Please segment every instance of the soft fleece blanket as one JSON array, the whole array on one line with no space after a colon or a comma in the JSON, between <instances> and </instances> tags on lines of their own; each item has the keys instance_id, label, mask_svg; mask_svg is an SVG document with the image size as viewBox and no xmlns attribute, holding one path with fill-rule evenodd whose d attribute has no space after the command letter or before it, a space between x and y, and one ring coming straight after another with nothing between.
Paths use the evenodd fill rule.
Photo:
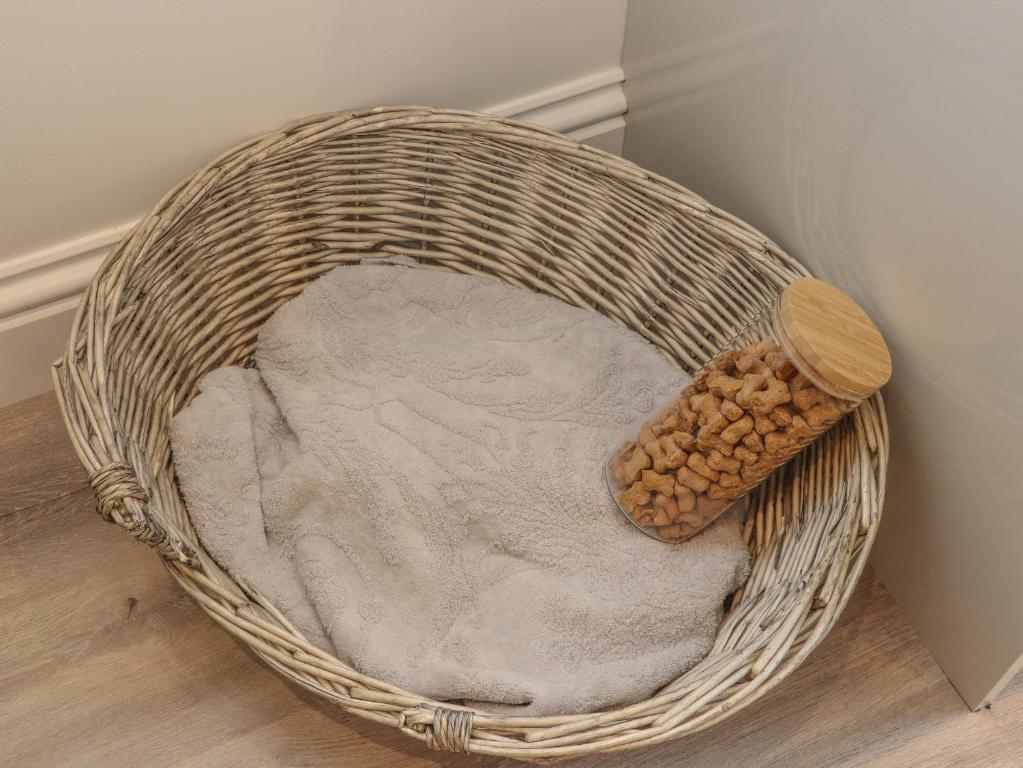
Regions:
<instances>
[{"instance_id":1,"label":"soft fleece blanket","mask_svg":"<svg viewBox=\"0 0 1023 768\"><path fill-rule=\"evenodd\" d=\"M228 572L248 578L315 643L368 674L435 699L464 701L512 714L550 714L590 711L647 697L701 659L713 641L725 596L741 584L749 568L737 511L682 545L666 545L645 536L619 513L604 483L604 462L617 434L686 385L687 377L643 339L598 314L489 279L397 265L339 266L269 318L258 339L257 369L223 368L208 374L197 397L173 419L172 438L177 475L195 526L206 549Z\"/></svg>"}]
</instances>

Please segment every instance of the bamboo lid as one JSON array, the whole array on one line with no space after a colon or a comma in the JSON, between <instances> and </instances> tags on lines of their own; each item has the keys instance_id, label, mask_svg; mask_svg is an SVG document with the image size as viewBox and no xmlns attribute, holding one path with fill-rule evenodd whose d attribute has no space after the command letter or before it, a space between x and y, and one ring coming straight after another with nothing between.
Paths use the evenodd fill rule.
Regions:
<instances>
[{"instance_id":1,"label":"bamboo lid","mask_svg":"<svg viewBox=\"0 0 1023 768\"><path fill-rule=\"evenodd\" d=\"M852 399L867 398L886 383L891 376L892 362L886 343L875 325L861 308L848 296L837 288L814 278L807 277L794 281L781 294L777 316L780 334L784 345L798 367L808 366L813 371L804 371L810 378L834 394Z\"/></svg>"}]
</instances>

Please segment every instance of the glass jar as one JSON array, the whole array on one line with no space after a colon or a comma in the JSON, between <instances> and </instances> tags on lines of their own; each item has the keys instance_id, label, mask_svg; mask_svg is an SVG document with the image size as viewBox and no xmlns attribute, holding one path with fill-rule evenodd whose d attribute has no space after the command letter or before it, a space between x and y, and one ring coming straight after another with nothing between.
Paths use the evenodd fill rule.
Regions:
<instances>
[{"instance_id":1,"label":"glass jar","mask_svg":"<svg viewBox=\"0 0 1023 768\"><path fill-rule=\"evenodd\" d=\"M892 362L881 334L859 306L837 288L810 277L794 281L739 334L694 375L691 384L616 444L606 467L608 485L621 511L644 532L663 541L676 542L691 538L889 380Z\"/></svg>"}]
</instances>

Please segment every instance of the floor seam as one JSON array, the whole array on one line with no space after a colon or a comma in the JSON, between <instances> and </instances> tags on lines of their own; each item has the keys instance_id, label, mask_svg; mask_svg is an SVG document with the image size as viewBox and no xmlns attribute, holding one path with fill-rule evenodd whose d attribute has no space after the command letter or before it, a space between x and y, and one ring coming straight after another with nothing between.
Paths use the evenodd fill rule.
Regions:
<instances>
[{"instance_id":1,"label":"floor seam","mask_svg":"<svg viewBox=\"0 0 1023 768\"><path fill-rule=\"evenodd\" d=\"M35 503L28 506L0 513L0 519L13 515L29 512L41 506L55 503L74 495L82 491L91 488L87 482L79 487L74 488L61 494Z\"/></svg>"}]
</instances>

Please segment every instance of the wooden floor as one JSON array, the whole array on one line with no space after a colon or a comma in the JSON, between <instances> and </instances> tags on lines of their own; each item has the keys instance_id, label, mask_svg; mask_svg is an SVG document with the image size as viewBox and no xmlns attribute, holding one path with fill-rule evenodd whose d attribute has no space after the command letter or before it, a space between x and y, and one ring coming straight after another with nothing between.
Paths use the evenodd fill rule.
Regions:
<instances>
[{"instance_id":1,"label":"wooden floor","mask_svg":"<svg viewBox=\"0 0 1023 768\"><path fill-rule=\"evenodd\" d=\"M391 729L361 720L316 699L279 678L209 620L171 580L154 554L96 516L91 492L64 436L52 396L46 395L0 411L0 766L217 766L511 766L509 761L435 753ZM640 751L582 759L565 765L609 768L671 766L690 768L882 766L886 767L1023 766L1023 686L1014 686L989 712L969 713L880 583L868 573L836 628L802 667L769 696L721 725L691 738Z\"/></svg>"}]
</instances>

